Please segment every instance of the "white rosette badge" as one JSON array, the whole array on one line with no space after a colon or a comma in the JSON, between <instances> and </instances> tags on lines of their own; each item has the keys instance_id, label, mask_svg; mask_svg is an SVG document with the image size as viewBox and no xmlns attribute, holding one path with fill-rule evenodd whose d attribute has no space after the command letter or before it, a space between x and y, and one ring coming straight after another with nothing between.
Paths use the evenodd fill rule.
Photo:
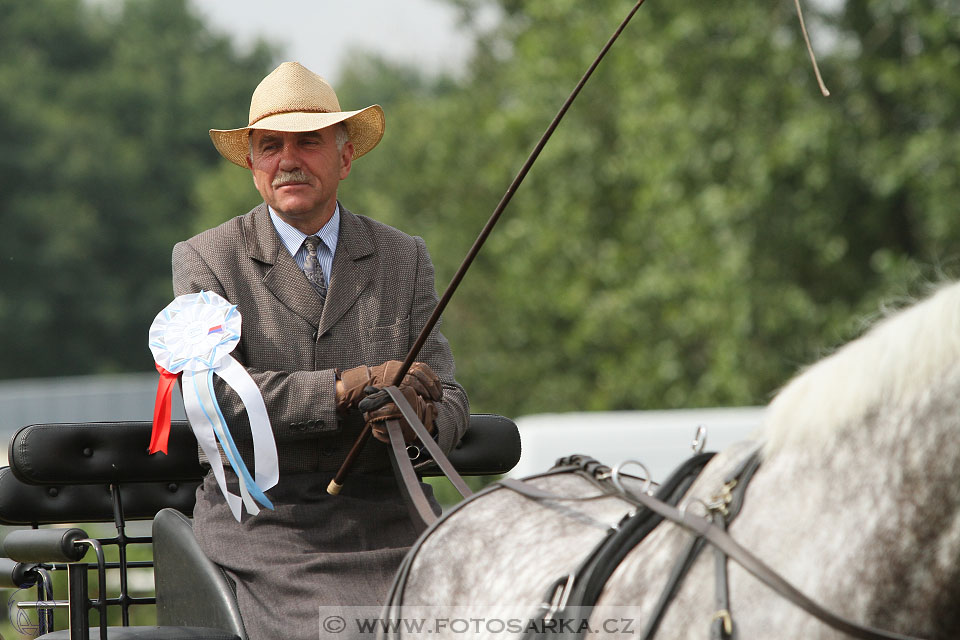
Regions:
<instances>
[{"instance_id":1,"label":"white rosette badge","mask_svg":"<svg viewBox=\"0 0 960 640\"><path fill-rule=\"evenodd\" d=\"M162 376L155 414L151 452L158 450L166 451L166 435L169 431L169 410L162 410L161 405L169 402L169 393L177 374L182 374L181 386L186 414L200 446L207 456L221 490L236 519L240 521L242 504L253 516L260 512L257 503L272 510L273 506L264 492L277 484L279 477L277 449L264 401L259 389L244 367L229 355L239 342L241 330L241 317L235 306L214 292L181 295L156 316L149 333L149 345ZM240 397L248 414L254 447L255 481L239 454L214 393L213 374L220 376ZM238 476L241 497L228 492L223 467L217 445L218 440L229 463Z\"/></svg>"}]
</instances>

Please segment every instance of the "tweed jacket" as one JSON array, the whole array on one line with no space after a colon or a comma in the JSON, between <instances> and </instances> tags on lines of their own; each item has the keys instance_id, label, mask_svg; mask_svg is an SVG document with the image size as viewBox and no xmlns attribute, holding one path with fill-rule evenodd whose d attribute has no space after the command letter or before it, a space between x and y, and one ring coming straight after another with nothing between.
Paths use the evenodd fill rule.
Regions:
<instances>
[{"instance_id":1,"label":"tweed jacket","mask_svg":"<svg viewBox=\"0 0 960 640\"><path fill-rule=\"evenodd\" d=\"M173 280L176 296L208 289L222 296L237 307L242 317L241 340L232 355L247 368L263 395L277 443L281 473L332 472L338 468L363 425L359 412L338 417L335 407L335 370L404 358L437 303L433 266L424 242L377 221L348 212L342 205L339 236L324 304L277 235L265 203L244 214L176 245L173 251ZM446 338L435 327L418 357L435 371L443 383L443 399L438 404L438 442L445 451L451 450L466 429L469 411L467 395L454 378L454 361ZM238 397L222 382L216 390L225 418L243 458L252 469L252 443L248 420ZM386 445L372 439L357 460L356 471L378 471L389 467Z\"/></svg>"}]
</instances>

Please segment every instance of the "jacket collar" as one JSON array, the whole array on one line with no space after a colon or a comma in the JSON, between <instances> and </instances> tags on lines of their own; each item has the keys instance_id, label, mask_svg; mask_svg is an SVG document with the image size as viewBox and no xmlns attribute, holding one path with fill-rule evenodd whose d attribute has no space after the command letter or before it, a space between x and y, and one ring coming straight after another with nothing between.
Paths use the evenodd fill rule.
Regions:
<instances>
[{"instance_id":1,"label":"jacket collar","mask_svg":"<svg viewBox=\"0 0 960 640\"><path fill-rule=\"evenodd\" d=\"M283 245L270 218L267 207L264 202L246 215L243 220L244 239L248 258L268 265L263 277L263 283L284 305L318 329L318 335L322 335L353 306L356 300L372 279L375 261L369 258L374 252L374 246L365 226L355 215L340 205L341 217L339 235L325 304L321 305L319 297L294 259Z\"/></svg>"}]
</instances>

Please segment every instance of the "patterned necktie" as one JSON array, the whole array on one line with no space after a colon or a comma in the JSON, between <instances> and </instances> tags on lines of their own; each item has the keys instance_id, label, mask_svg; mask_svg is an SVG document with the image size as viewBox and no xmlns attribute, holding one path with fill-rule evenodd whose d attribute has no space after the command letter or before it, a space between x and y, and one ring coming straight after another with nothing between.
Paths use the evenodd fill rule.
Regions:
<instances>
[{"instance_id":1,"label":"patterned necktie","mask_svg":"<svg viewBox=\"0 0 960 640\"><path fill-rule=\"evenodd\" d=\"M325 301L327 291L327 287L323 271L318 259L317 252L318 245L321 241L318 237L310 235L305 238L304 243L307 249L307 254L304 266L304 272L307 278L316 290L322 301Z\"/></svg>"}]
</instances>

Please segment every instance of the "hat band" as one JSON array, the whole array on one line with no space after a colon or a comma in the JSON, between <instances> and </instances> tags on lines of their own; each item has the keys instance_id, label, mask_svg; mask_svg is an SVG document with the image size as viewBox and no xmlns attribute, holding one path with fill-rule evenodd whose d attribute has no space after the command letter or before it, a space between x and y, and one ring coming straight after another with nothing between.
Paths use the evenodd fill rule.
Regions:
<instances>
[{"instance_id":1,"label":"hat band","mask_svg":"<svg viewBox=\"0 0 960 640\"><path fill-rule=\"evenodd\" d=\"M248 127L251 126L264 119L271 116L289 113L336 113L327 109L317 108L313 109L309 108L299 108L295 109L279 110L268 112L262 115L255 120L249 122Z\"/></svg>"}]
</instances>

